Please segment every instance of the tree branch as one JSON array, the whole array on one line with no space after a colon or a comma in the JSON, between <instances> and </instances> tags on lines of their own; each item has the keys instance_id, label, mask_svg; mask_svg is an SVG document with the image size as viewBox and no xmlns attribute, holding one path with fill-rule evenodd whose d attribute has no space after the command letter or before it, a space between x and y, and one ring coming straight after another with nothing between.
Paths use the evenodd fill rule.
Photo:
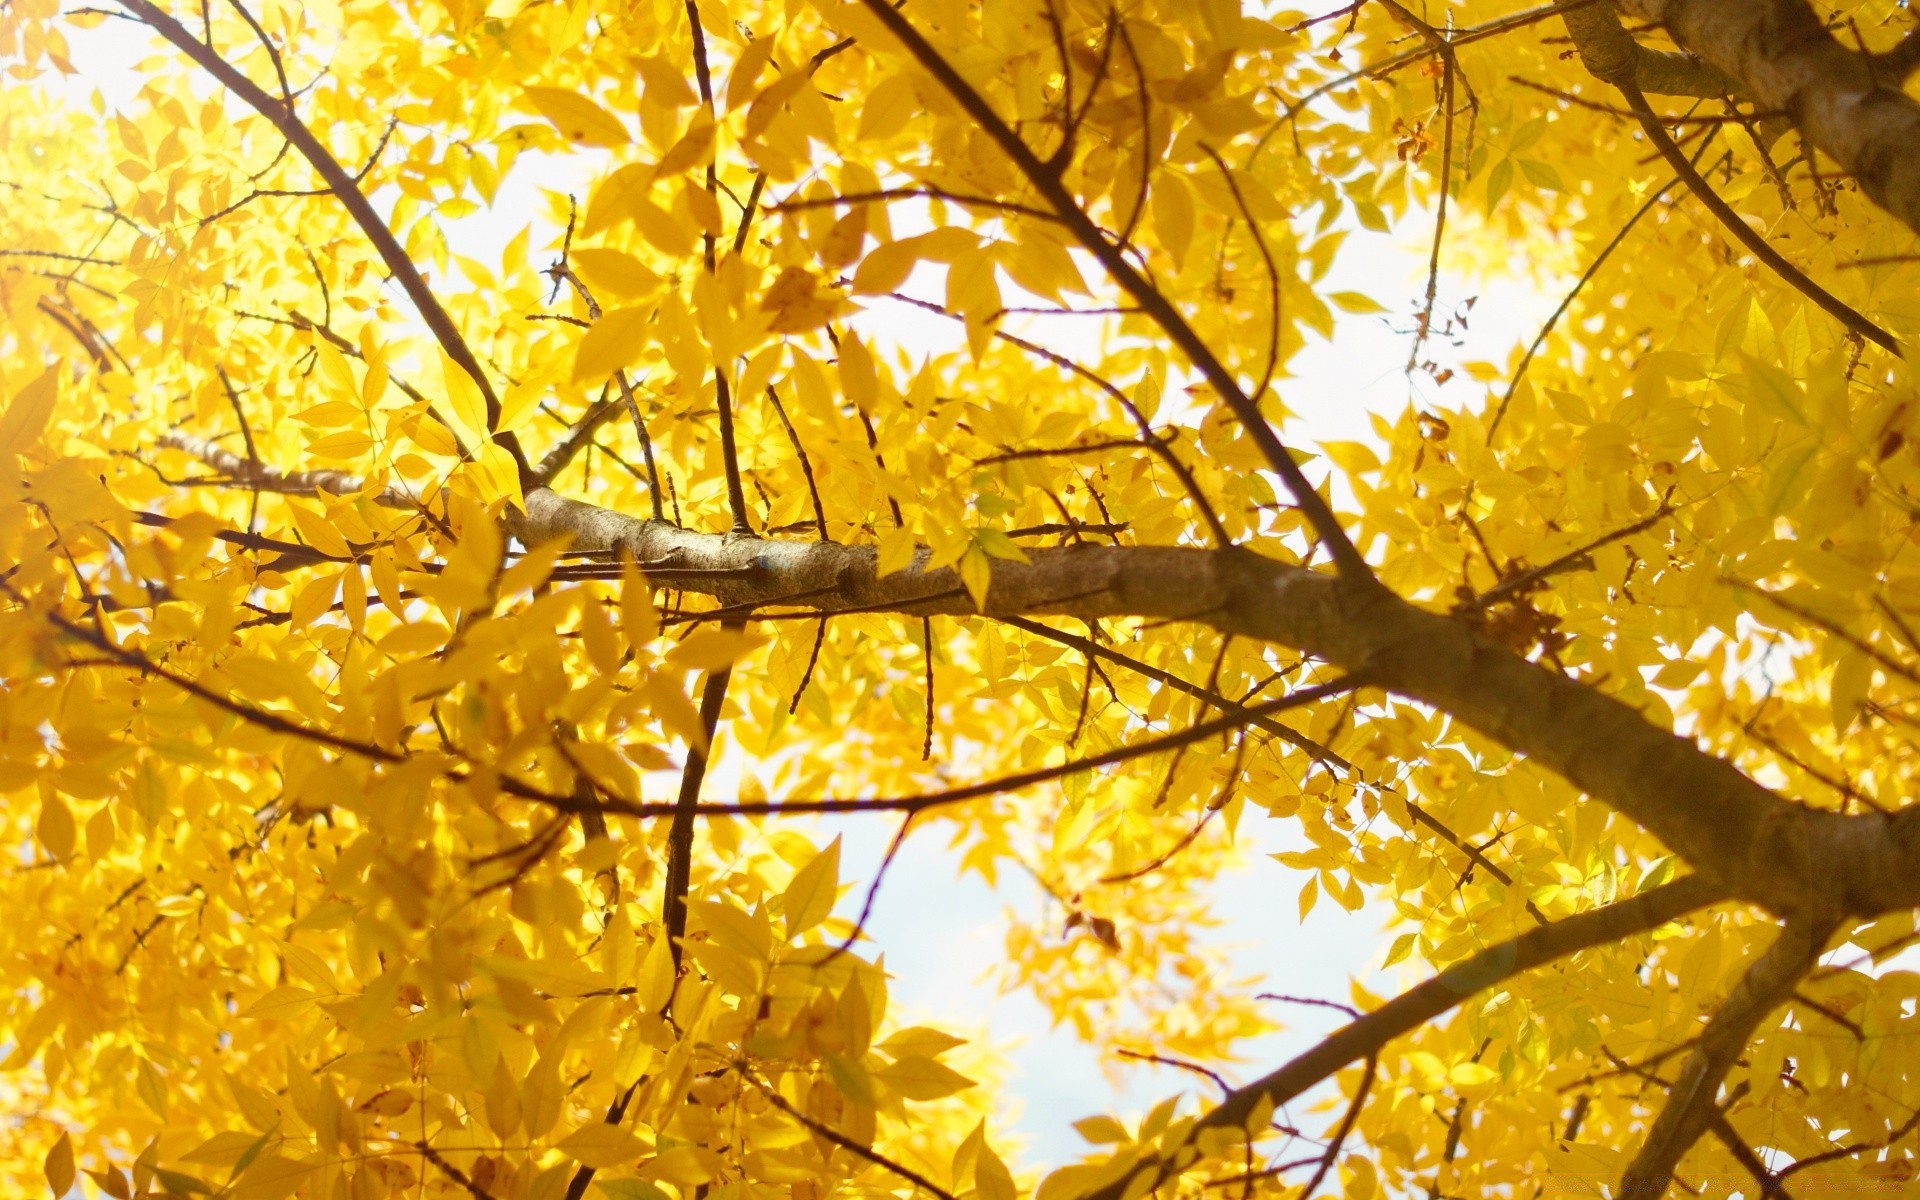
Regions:
<instances>
[{"instance_id":1,"label":"tree branch","mask_svg":"<svg viewBox=\"0 0 1920 1200\"><path fill-rule=\"evenodd\" d=\"M1593 946L1611 942L1651 929L1724 897L1724 890L1701 876L1690 876L1609 906L1585 912L1486 949L1346 1025L1277 1070L1230 1093L1223 1102L1200 1119L1186 1140L1163 1147L1159 1154L1117 1180L1091 1193L1085 1200L1120 1200L1126 1194L1143 1194L1178 1174L1194 1157L1183 1152L1207 1129L1247 1129L1249 1120L1302 1094L1350 1062L1376 1055L1388 1042L1438 1017L1470 997L1521 972ZM1142 1172L1150 1182L1146 1188L1138 1185Z\"/></svg>"},{"instance_id":2,"label":"tree branch","mask_svg":"<svg viewBox=\"0 0 1920 1200\"><path fill-rule=\"evenodd\" d=\"M1675 42L1731 78L1761 109L1786 111L1808 142L1834 159L1857 180L1870 199L1920 233L1920 102L1901 91L1901 72L1839 43L1806 0L1620 0L1621 8L1630 15L1663 26Z\"/></svg>"},{"instance_id":3,"label":"tree branch","mask_svg":"<svg viewBox=\"0 0 1920 1200\"><path fill-rule=\"evenodd\" d=\"M284 101L274 98L150 0L115 0L123 8L156 31L266 119L299 150L360 227L448 356L474 380L484 399L489 431L497 430L501 405L486 375L450 315L446 312L418 269L354 179ZM531 479L531 471L513 433L496 431L493 439L512 455L523 477Z\"/></svg>"},{"instance_id":4,"label":"tree branch","mask_svg":"<svg viewBox=\"0 0 1920 1200\"><path fill-rule=\"evenodd\" d=\"M1734 238L1742 243L1783 280L1853 332L1898 355L1903 347L1891 334L1824 289L1772 247L1767 240L1718 195L1674 141L1640 89L1630 82L1616 84L1638 118L1649 140L1688 187ZM1913 149L1920 153L1920 138Z\"/></svg>"},{"instance_id":5,"label":"tree branch","mask_svg":"<svg viewBox=\"0 0 1920 1200\"><path fill-rule=\"evenodd\" d=\"M1768 951L1754 962L1711 1020L1689 1056L1643 1146L1627 1170L1616 1193L1620 1200L1661 1200L1681 1157L1710 1126L1718 1109L1718 1088L1762 1020L1788 999L1801 978L1811 969L1835 924L1830 920L1790 920Z\"/></svg>"},{"instance_id":6,"label":"tree branch","mask_svg":"<svg viewBox=\"0 0 1920 1200\"><path fill-rule=\"evenodd\" d=\"M1830 904L1864 915L1920 903L1920 813L1846 816L1791 805L1692 742L1650 724L1634 709L1584 683L1530 662L1461 622L1371 589L1359 596L1327 575L1231 549L1082 545L1034 549L1026 563L995 561L982 616L1183 619L1294 648L1367 678L1368 683L1432 705L1544 766L1653 831L1697 870L1720 878L1737 895L1783 916ZM977 611L954 569L926 570L926 549L905 569L880 578L874 548L693 533L666 522L640 520L535 489L512 528L528 545L565 536L575 551L619 552L684 573L682 586L734 607L808 594L823 613L863 610L919 615L971 615Z\"/></svg>"},{"instance_id":7,"label":"tree branch","mask_svg":"<svg viewBox=\"0 0 1920 1200\"><path fill-rule=\"evenodd\" d=\"M881 0L862 0L866 8L955 99L1001 149L1052 208L1073 235L1152 321L1173 341L1230 408L1328 550L1342 576L1364 585L1373 576L1326 501L1320 496L1231 371L1171 303L1094 224L1059 177L973 87L905 17Z\"/></svg>"},{"instance_id":8,"label":"tree branch","mask_svg":"<svg viewBox=\"0 0 1920 1200\"><path fill-rule=\"evenodd\" d=\"M1646 93L1716 99L1741 89L1729 76L1688 54L1660 51L1642 45L1623 28L1611 0L1569 8L1562 19L1584 66L1597 78L1617 85L1624 80Z\"/></svg>"}]
</instances>

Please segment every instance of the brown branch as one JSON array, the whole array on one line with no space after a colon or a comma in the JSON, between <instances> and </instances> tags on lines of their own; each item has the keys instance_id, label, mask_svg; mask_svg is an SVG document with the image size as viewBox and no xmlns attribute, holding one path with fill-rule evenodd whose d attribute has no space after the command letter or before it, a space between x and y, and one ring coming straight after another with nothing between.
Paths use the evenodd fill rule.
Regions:
<instances>
[{"instance_id":1,"label":"brown branch","mask_svg":"<svg viewBox=\"0 0 1920 1200\"><path fill-rule=\"evenodd\" d=\"M297 495L354 495L364 490L366 481L350 473L329 469L284 471L236 454L202 438L177 431L169 431L156 440L159 446L188 454L223 474L225 483L254 490ZM417 511L420 503L390 484L372 497L383 506Z\"/></svg>"},{"instance_id":2,"label":"brown branch","mask_svg":"<svg viewBox=\"0 0 1920 1200\"><path fill-rule=\"evenodd\" d=\"M1661 506L1645 518L1600 536L1537 567L1513 575L1462 605L1464 609L1483 610L1496 604L1524 595L1552 576L1590 562L1589 556L1593 550L1648 530L1672 515L1674 509L1670 502L1663 502Z\"/></svg>"},{"instance_id":3,"label":"brown branch","mask_svg":"<svg viewBox=\"0 0 1920 1200\"><path fill-rule=\"evenodd\" d=\"M355 220L447 355L475 382L484 400L488 427L495 439L514 459L524 478L531 471L513 433L497 431L501 405L486 375L460 331L428 285L424 277L353 178L284 101L273 98L208 45L195 38L184 26L148 0L115 0L118 4L174 45L267 120L303 155Z\"/></svg>"},{"instance_id":4,"label":"brown branch","mask_svg":"<svg viewBox=\"0 0 1920 1200\"><path fill-rule=\"evenodd\" d=\"M1568 9L1563 22L1584 66L1597 78L1619 86L1622 81L1645 92L1711 99L1739 90L1731 79L1690 55L1655 50L1641 44L1622 27L1611 0Z\"/></svg>"},{"instance_id":5,"label":"brown branch","mask_svg":"<svg viewBox=\"0 0 1920 1200\"><path fill-rule=\"evenodd\" d=\"M862 0L866 8L902 43L917 62L943 86L1011 160L1082 245L1156 325L1176 345L1227 404L1331 554L1342 576L1361 583L1372 579L1371 572L1327 502L1316 491L1237 379L1161 291L1128 261L1119 247L1106 239L1061 180L1021 137L905 17L881 0ZM1143 130L1143 142L1151 133Z\"/></svg>"},{"instance_id":6,"label":"brown branch","mask_svg":"<svg viewBox=\"0 0 1920 1200\"><path fill-rule=\"evenodd\" d=\"M414 1144L425 1159L476 1200L494 1200L492 1194L443 1157L427 1141L421 1140Z\"/></svg>"},{"instance_id":7,"label":"brown branch","mask_svg":"<svg viewBox=\"0 0 1920 1200\"><path fill-rule=\"evenodd\" d=\"M1200 1119L1187 1138L1163 1145L1157 1155L1142 1162L1151 1189L1175 1177L1198 1160L1185 1152L1202 1131L1213 1129L1243 1129L1255 1110L1286 1103L1354 1061L1376 1055L1388 1042L1438 1017L1470 997L1517 974L1587 948L1619 940L1653 928L1724 897L1724 890L1699 876L1691 876L1608 906L1582 913L1493 946L1349 1023L1277 1070L1238 1089ZM1085 1200L1120 1200L1143 1173L1138 1169L1091 1193Z\"/></svg>"},{"instance_id":8,"label":"brown branch","mask_svg":"<svg viewBox=\"0 0 1920 1200\"><path fill-rule=\"evenodd\" d=\"M700 810L699 796L710 758L731 675L731 666L710 671L703 686L699 711L705 745L689 746L668 837L668 858L664 884L662 919L673 965L677 973L682 963L682 942L685 932L695 820Z\"/></svg>"},{"instance_id":9,"label":"brown branch","mask_svg":"<svg viewBox=\"0 0 1920 1200\"><path fill-rule=\"evenodd\" d=\"M1356 1121L1377 1073L1377 1052L1367 1056L1361 1081L1333 1138L1328 1145L1315 1172L1300 1194L1301 1200L1310 1200L1335 1163Z\"/></svg>"},{"instance_id":10,"label":"brown branch","mask_svg":"<svg viewBox=\"0 0 1920 1200\"><path fill-rule=\"evenodd\" d=\"M774 392L774 386L766 385L766 398L774 407L774 415L780 418L780 427L787 431L787 444L793 445L793 455L801 464L801 472L806 480L806 497L814 502L814 528L820 532L820 540L828 541L828 509L820 500L820 484L814 480L814 463L806 455L806 448L801 443L801 434L793 426L793 421L787 417L787 406L780 402L780 392Z\"/></svg>"},{"instance_id":11,"label":"brown branch","mask_svg":"<svg viewBox=\"0 0 1920 1200\"><path fill-rule=\"evenodd\" d=\"M1736 82L1760 108L1785 110L1809 143L1835 160L1856 179L1867 196L1913 230L1920 231L1920 102L1901 91L1902 74L1868 53L1841 45L1807 0L1620 0L1620 7L1631 15L1662 26L1676 43Z\"/></svg>"},{"instance_id":12,"label":"brown branch","mask_svg":"<svg viewBox=\"0 0 1920 1200\"><path fill-rule=\"evenodd\" d=\"M796 1108L773 1088L756 1077L743 1065L735 1068L777 1108L816 1135L859 1158L903 1179L940 1200L959 1200L954 1195L911 1168L879 1154L866 1145L810 1118Z\"/></svg>"},{"instance_id":13,"label":"brown branch","mask_svg":"<svg viewBox=\"0 0 1920 1200\"><path fill-rule=\"evenodd\" d=\"M618 398L603 391L602 397L592 405L567 430L542 458L534 470L534 477L541 485L550 483L594 437L607 420L618 414L625 405L624 394Z\"/></svg>"},{"instance_id":14,"label":"brown branch","mask_svg":"<svg viewBox=\"0 0 1920 1200\"><path fill-rule=\"evenodd\" d=\"M1790 921L1767 952L1756 959L1710 1021L1682 1068L1639 1153L1626 1170L1616 1194L1620 1200L1661 1200L1681 1157L1707 1129L1716 1112L1719 1086L1762 1020L1784 1003L1816 961L1835 924L1831 921Z\"/></svg>"},{"instance_id":15,"label":"brown branch","mask_svg":"<svg viewBox=\"0 0 1920 1200\"><path fill-rule=\"evenodd\" d=\"M1043 209L991 197L970 195L925 185L912 187L873 190L820 197L804 197L784 201L768 207L768 213L782 214L819 208L916 198L935 199L963 206L987 209L1054 222L1058 221L1056 214Z\"/></svg>"},{"instance_id":16,"label":"brown branch","mask_svg":"<svg viewBox=\"0 0 1920 1200\"><path fill-rule=\"evenodd\" d=\"M1902 353L1901 345L1891 334L1825 290L1773 248L1759 232L1755 230L1718 195L1673 140L1639 88L1630 82L1616 84L1640 121L1643 131L1673 170L1734 238L1742 243L1782 279L1847 328L1898 355Z\"/></svg>"},{"instance_id":17,"label":"brown branch","mask_svg":"<svg viewBox=\"0 0 1920 1200\"><path fill-rule=\"evenodd\" d=\"M693 533L659 521L642 521L535 489L511 526L527 545L566 535L577 552L624 551L643 564L658 563L686 571L685 586L730 605L834 587L836 602L818 606L828 613L859 609L893 613L1201 621L1223 631L1285 645L1346 670L1364 669L1372 685L1433 705L1534 761L1651 830L1694 868L1713 874L1741 896L1782 916L1830 902L1865 916L1920 902L1920 813L1846 816L1791 805L1691 741L1649 724L1636 710L1589 685L1529 661L1460 621L1408 604L1384 592L1357 599L1334 577L1235 550L1087 544L1030 550L1025 563L995 561L983 603L976 607L954 568L926 569L929 551L921 549L907 568L880 578L875 548Z\"/></svg>"}]
</instances>

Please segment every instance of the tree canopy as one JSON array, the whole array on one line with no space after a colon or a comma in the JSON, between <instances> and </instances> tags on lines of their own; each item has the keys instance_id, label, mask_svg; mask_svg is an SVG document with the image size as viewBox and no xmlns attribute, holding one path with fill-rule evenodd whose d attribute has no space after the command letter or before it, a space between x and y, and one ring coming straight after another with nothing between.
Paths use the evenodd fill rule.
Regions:
<instances>
[{"instance_id":1,"label":"tree canopy","mask_svg":"<svg viewBox=\"0 0 1920 1200\"><path fill-rule=\"evenodd\" d=\"M1896 968L1920 904L1920 407L1902 353L1920 334L1920 35L1899 0L1365 0L1303 14L1219 0L97 0L3 0L0 19L0 810L11 861L0 877L0 1186L17 1195L683 1200L1133 1200L1173 1196L1907 1195L1920 1162L1920 974ZM1138 1118L1075 1112L1086 1155L1039 1178L1008 1150L985 1051L889 1015L887 968L860 935L886 877L847 878L820 812L953 846L963 871L1039 879L1065 923L1012 930L1008 972L1089 1043L1191 1068L1193 1082ZM1268 935L1320 903L1390 913L1403 994L1257 998L1203 936L1221 857L1265 821L1295 831ZM1289 416L1291 366L1309 343L1382 315L1403 327L1410 404L1342 443ZM1470 307L1441 276L1527 279L1562 302L1497 362L1449 354ZM131 105L87 107L36 86L102 21L151 41ZM1328 273L1357 240L1386 230L1431 244L1425 289L1336 290ZM1242 1060L1298 999L1343 1008L1347 1023L1285 1064ZM447 226L487 207L518 236L478 258ZM897 332L950 325L951 350Z\"/></svg>"}]
</instances>

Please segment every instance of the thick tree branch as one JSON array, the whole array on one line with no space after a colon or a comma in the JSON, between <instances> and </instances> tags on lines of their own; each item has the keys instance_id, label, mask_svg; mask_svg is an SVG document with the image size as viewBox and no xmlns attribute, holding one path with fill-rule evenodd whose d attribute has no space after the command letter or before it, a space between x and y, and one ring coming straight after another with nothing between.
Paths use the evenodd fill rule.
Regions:
<instances>
[{"instance_id":1,"label":"thick tree branch","mask_svg":"<svg viewBox=\"0 0 1920 1200\"><path fill-rule=\"evenodd\" d=\"M1920 233L1920 103L1901 90L1902 71L1840 44L1806 0L1620 0L1621 9L1634 17L1662 25L1677 44L1727 75L1762 109L1785 111L1808 141L1848 170L1872 200Z\"/></svg>"},{"instance_id":2,"label":"thick tree branch","mask_svg":"<svg viewBox=\"0 0 1920 1200\"><path fill-rule=\"evenodd\" d=\"M235 486L282 494L311 495L323 492L334 495L352 495L364 489L366 481L347 472L323 468L287 472L233 453L208 440L177 431L171 431L158 438L158 445L188 454L220 472ZM390 485L375 497L377 502L389 507L413 510L419 507L418 503Z\"/></svg>"},{"instance_id":3,"label":"thick tree branch","mask_svg":"<svg viewBox=\"0 0 1920 1200\"><path fill-rule=\"evenodd\" d=\"M641 520L536 488L526 494L527 512L509 514L510 531L528 545L565 538L574 551L628 554L650 572L737 610L799 601L826 614L858 610L913 615L1062 616L1189 620L1302 651L1389 691L1427 703L1548 769L1652 831L1698 871L1721 881L1731 893L1784 917L1834 911L1866 917L1920 904L1920 809L1844 816L1789 803L1690 741L1650 724L1635 709L1589 685L1529 661L1459 620L1421 608L1376 587L1356 588L1338 578L1236 549L1082 545L1032 550L1028 562L995 561L984 605L977 610L955 569L928 570L926 549L905 569L880 578L875 548L692 532L662 520ZM276 473L259 467L261 487L274 486Z\"/></svg>"},{"instance_id":4,"label":"thick tree branch","mask_svg":"<svg viewBox=\"0 0 1920 1200\"><path fill-rule=\"evenodd\" d=\"M1628 81L1645 93L1713 99L1741 90L1726 74L1688 54L1660 51L1644 46L1622 27L1611 0L1568 8L1563 20L1583 64L1594 76L1608 82Z\"/></svg>"},{"instance_id":5,"label":"thick tree branch","mask_svg":"<svg viewBox=\"0 0 1920 1200\"><path fill-rule=\"evenodd\" d=\"M1544 766L1653 831L1694 867L1723 881L1734 894L1784 916L1831 904L1862 916L1920 903L1920 815L1818 813L1783 800L1691 742L1648 723L1636 710L1584 683L1538 666L1459 622L1372 588L1357 593L1331 576L1235 550L1083 545L1030 551L1028 563L996 561L982 613L992 617L1053 615L1196 621L1312 654L1391 691L1432 705ZM535 489L513 531L530 544L565 536L574 550L616 552L675 570L681 586L738 607L807 594L818 610L967 615L976 611L954 569L925 570L926 550L906 569L879 578L874 548L695 533L661 521L643 521Z\"/></svg>"}]
</instances>

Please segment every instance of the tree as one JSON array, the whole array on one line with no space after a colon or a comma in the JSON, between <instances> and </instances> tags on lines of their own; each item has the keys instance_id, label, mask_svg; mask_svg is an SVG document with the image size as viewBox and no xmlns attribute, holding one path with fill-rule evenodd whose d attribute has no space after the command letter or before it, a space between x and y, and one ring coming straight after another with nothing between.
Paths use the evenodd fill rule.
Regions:
<instances>
[{"instance_id":1,"label":"tree","mask_svg":"<svg viewBox=\"0 0 1920 1200\"><path fill-rule=\"evenodd\" d=\"M21 85L1 95L0 784L16 865L3 876L8 1189L129 1195L822 1198L841 1191L986 1200L1133 1200L1155 1194L1542 1195L1884 1194L1915 1175L1920 976L1879 965L1920 936L1920 808L1909 805L1920 689L1920 412L1900 353L1920 332L1920 107L1903 88L1920 41L1892 0L1584 0L1531 7L1362 0L1333 11L1255 15L1226 0L883 0L110 4L0 6L0 50L16 80L64 70L76 27L130 21L156 42L131 112L81 111ZM950 1033L887 1021L885 973L858 937L886 873L849 885L802 818L841 812L956 841L970 871L1030 870L1062 901L1068 928L1017 935L1014 970L1089 1039L1211 1072L1275 1018L1196 943L1214 864L1247 819L1296 823L1299 904L1391 905L1402 927L1389 955L1435 972L1390 1000L1354 988L1349 1024L1286 1064L1168 1099L1137 1125L1090 1115L1085 1161L1019 1181L986 1132L993 1098ZM1408 312L1410 406L1368 442L1286 445L1289 360L1378 302L1322 283L1347 238L1430 228L1433 269ZM1507 363L1450 363L1446 343L1467 313L1441 280L1516 272L1516 247L1565 300ZM447 237L448 223L518 194L520 234L484 262ZM934 354L885 333L895 313L953 325L962 348ZM1342 1095L1320 1128L1285 1106L1330 1081ZM709 756L737 765L740 783L712 794Z\"/></svg>"}]
</instances>

